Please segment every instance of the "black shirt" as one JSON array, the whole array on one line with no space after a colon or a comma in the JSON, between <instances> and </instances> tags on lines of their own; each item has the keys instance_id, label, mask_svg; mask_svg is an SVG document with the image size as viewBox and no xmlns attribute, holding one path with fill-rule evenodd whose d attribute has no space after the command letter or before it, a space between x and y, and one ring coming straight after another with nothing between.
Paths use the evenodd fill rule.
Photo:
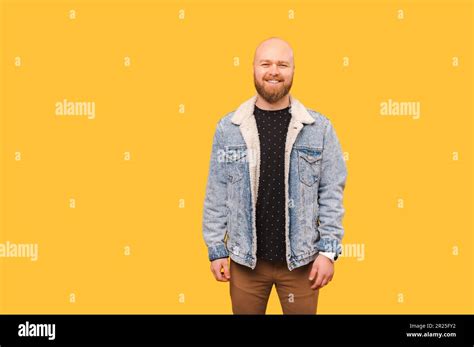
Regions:
<instances>
[{"instance_id":1,"label":"black shirt","mask_svg":"<svg viewBox=\"0 0 474 347\"><path fill-rule=\"evenodd\" d=\"M286 261L285 218L285 188L284 171L285 145L291 114L289 111L290 106L280 110L263 110L255 106L254 109L254 115L256 120L260 145L260 172L256 210L257 254L257 258L273 261Z\"/></svg>"}]
</instances>

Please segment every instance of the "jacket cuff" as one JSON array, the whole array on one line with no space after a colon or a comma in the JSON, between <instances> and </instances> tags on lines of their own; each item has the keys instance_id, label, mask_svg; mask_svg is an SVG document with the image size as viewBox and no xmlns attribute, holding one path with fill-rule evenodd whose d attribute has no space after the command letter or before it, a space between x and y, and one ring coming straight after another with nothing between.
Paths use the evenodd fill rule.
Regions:
<instances>
[{"instance_id":1,"label":"jacket cuff","mask_svg":"<svg viewBox=\"0 0 474 347\"><path fill-rule=\"evenodd\" d=\"M317 247L320 253L325 253L329 254L330 253L334 254L334 256L333 261L337 260L339 256L342 252L340 243L338 240L330 238L321 238L317 243Z\"/></svg>"},{"instance_id":2,"label":"jacket cuff","mask_svg":"<svg viewBox=\"0 0 474 347\"><path fill-rule=\"evenodd\" d=\"M318 253L328 258L333 261L334 261L334 260L336 253L334 252L320 252Z\"/></svg>"},{"instance_id":3,"label":"jacket cuff","mask_svg":"<svg viewBox=\"0 0 474 347\"><path fill-rule=\"evenodd\" d=\"M220 245L212 246L208 247L208 256L210 261L212 261L219 258L225 258L229 256L229 254L225 244L218 244Z\"/></svg>"}]
</instances>

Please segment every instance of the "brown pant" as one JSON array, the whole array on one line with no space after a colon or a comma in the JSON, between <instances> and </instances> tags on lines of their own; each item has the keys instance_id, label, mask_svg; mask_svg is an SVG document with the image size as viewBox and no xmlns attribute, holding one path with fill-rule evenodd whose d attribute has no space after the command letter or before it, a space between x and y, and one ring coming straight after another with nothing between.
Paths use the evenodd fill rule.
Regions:
<instances>
[{"instance_id":1,"label":"brown pant","mask_svg":"<svg viewBox=\"0 0 474 347\"><path fill-rule=\"evenodd\" d=\"M274 283L276 287L282 309L284 314L316 314L319 291L311 289L311 286L314 282L309 281L309 277L313 262L289 271L287 264L283 262L278 263L274 263L258 258L255 270L230 260L230 292L232 304L232 309L234 314L265 314L268 300Z\"/></svg>"}]
</instances>

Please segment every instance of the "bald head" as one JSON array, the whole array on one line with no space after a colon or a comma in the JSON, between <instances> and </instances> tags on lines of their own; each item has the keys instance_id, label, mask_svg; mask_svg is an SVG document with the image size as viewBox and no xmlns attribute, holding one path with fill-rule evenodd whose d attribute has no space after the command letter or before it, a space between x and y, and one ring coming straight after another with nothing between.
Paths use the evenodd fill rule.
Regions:
<instances>
[{"instance_id":1,"label":"bald head","mask_svg":"<svg viewBox=\"0 0 474 347\"><path fill-rule=\"evenodd\" d=\"M255 51L254 58L254 66L264 60L276 60L285 61L290 64L291 67L294 68L294 57L293 50L289 43L282 39L277 37L271 37L261 42L257 47Z\"/></svg>"}]
</instances>

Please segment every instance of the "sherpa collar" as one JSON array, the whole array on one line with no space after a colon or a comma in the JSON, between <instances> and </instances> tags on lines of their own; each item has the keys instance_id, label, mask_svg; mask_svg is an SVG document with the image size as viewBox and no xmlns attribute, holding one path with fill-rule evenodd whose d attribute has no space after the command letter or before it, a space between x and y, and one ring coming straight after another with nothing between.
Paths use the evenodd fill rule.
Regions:
<instances>
[{"instance_id":1,"label":"sherpa collar","mask_svg":"<svg viewBox=\"0 0 474 347\"><path fill-rule=\"evenodd\" d=\"M292 114L292 118L301 123L306 124L312 124L315 120L308 112L302 103L300 102L290 94L290 108L289 112ZM238 125L242 123L245 118L252 116L254 111L254 106L258 95L255 95L240 105L234 113L231 119L232 123Z\"/></svg>"}]
</instances>

